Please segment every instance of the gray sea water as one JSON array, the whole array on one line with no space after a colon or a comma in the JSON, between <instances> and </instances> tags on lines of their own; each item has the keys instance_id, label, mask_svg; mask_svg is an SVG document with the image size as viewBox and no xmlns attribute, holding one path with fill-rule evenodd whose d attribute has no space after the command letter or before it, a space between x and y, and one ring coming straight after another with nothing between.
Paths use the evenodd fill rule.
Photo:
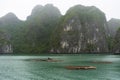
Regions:
<instances>
[{"instance_id":1,"label":"gray sea water","mask_svg":"<svg viewBox=\"0 0 120 80\"><path fill-rule=\"evenodd\" d=\"M0 56L0 80L120 80L120 56L118 55L52 55L48 56ZM65 69L65 66L71 66L69 65L78 66L94 66L98 67L94 70L69 70ZM24 59L40 59L49 58L47 57L55 58L53 59L64 60L61 62L50 62L32 61L27 61ZM110 61L113 62L108 64L102 63L92 63L92 61Z\"/></svg>"}]
</instances>

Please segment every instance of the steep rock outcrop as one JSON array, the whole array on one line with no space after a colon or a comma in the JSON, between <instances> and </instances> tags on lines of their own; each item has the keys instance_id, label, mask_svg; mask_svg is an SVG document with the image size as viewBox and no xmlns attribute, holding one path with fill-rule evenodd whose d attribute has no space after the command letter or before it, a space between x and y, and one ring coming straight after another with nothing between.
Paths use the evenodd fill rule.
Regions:
<instances>
[{"instance_id":1,"label":"steep rock outcrop","mask_svg":"<svg viewBox=\"0 0 120 80\"><path fill-rule=\"evenodd\" d=\"M44 52L48 52L48 51L50 47L50 38L51 34L56 26L57 23L61 16L61 14L58 8L57 8L51 4L48 4L44 6L38 5L34 8L33 8L32 12L30 16L29 15L26 22L27 24L27 32L26 39L27 41L26 45L30 48L26 50L30 53L37 53Z\"/></svg>"},{"instance_id":2,"label":"steep rock outcrop","mask_svg":"<svg viewBox=\"0 0 120 80\"><path fill-rule=\"evenodd\" d=\"M51 52L60 53L71 53L88 52L108 52L108 49L106 39L107 35L106 34L107 24L105 16L105 14L95 7L94 6L90 7L80 6L82 5L78 5L71 8L67 11L66 15L62 17L60 22L59 22L58 26L55 31L55 32L52 37L52 41L51 43L52 47Z\"/></svg>"},{"instance_id":3,"label":"steep rock outcrop","mask_svg":"<svg viewBox=\"0 0 120 80\"><path fill-rule=\"evenodd\" d=\"M0 37L2 41L3 41L5 42L1 43L2 47L1 45L1 52L4 53L11 53L15 50L16 46L17 45L20 43L16 43L16 39L17 41L19 36L17 35L21 33L20 30L21 32L21 27L19 26L22 26L22 21L21 21L17 18L15 14L11 13L9 13L4 16L0 18L0 28L1 32L2 32Z\"/></svg>"},{"instance_id":4,"label":"steep rock outcrop","mask_svg":"<svg viewBox=\"0 0 120 80\"><path fill-rule=\"evenodd\" d=\"M116 19L112 18L112 19L108 21L108 27L111 37L115 37L116 33L118 29L119 27L120 29L120 19Z\"/></svg>"},{"instance_id":5,"label":"steep rock outcrop","mask_svg":"<svg viewBox=\"0 0 120 80\"><path fill-rule=\"evenodd\" d=\"M13 51L10 41L10 36L8 34L1 30L0 33L0 53L12 53Z\"/></svg>"},{"instance_id":6,"label":"steep rock outcrop","mask_svg":"<svg viewBox=\"0 0 120 80\"><path fill-rule=\"evenodd\" d=\"M112 19L108 21L108 28L110 35L107 40L108 42L109 51L112 52L116 52L116 47L117 49L116 45L117 47L116 39L117 41L118 33L119 33L118 30L120 27L120 19L116 19L112 18Z\"/></svg>"},{"instance_id":7,"label":"steep rock outcrop","mask_svg":"<svg viewBox=\"0 0 120 80\"><path fill-rule=\"evenodd\" d=\"M116 33L114 41L114 45L113 52L118 53L120 53L120 28L119 28Z\"/></svg>"}]
</instances>

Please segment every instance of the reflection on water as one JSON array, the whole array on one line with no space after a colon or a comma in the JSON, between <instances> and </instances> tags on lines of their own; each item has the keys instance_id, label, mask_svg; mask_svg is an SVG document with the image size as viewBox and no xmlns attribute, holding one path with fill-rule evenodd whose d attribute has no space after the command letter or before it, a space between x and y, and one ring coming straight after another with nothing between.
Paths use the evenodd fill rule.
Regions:
<instances>
[{"instance_id":1,"label":"reflection on water","mask_svg":"<svg viewBox=\"0 0 120 80\"><path fill-rule=\"evenodd\" d=\"M53 55L51 56L0 56L0 80L119 80L120 78L120 56L118 55L73 55L75 56L70 55L66 55L60 56ZM68 70L63 67L68 66L70 65L74 65L83 66L88 65L92 66L96 66L98 68L95 70ZM50 57L56 59L63 60L65 61L59 62L50 62L32 61L25 61L25 59L40 59L47 58ZM113 63L109 64L96 64L91 62L93 61L110 61Z\"/></svg>"}]
</instances>

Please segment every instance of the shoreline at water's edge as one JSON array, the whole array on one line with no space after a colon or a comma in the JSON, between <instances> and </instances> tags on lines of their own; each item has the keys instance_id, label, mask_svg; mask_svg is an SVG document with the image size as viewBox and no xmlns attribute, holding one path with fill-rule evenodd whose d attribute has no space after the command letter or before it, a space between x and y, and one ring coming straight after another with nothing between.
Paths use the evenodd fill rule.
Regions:
<instances>
[{"instance_id":1,"label":"shoreline at water's edge","mask_svg":"<svg viewBox=\"0 0 120 80\"><path fill-rule=\"evenodd\" d=\"M42 56L47 55L54 55L52 54L57 55L64 55L62 54L67 55L69 54L70 55L75 55L79 54L77 55L83 54L87 54L85 55L89 54L93 54L97 55L95 54L104 55L120 55L120 53L116 53L102 52L83 52L79 53L0 53L0 56L34 56L32 55L36 56L40 56L44 55Z\"/></svg>"}]
</instances>

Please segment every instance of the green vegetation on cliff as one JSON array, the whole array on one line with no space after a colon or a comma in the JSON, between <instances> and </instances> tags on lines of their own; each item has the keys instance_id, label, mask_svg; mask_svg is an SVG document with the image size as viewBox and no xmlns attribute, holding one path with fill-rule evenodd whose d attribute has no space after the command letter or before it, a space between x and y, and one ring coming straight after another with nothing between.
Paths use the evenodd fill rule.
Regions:
<instances>
[{"instance_id":1,"label":"green vegetation on cliff","mask_svg":"<svg viewBox=\"0 0 120 80\"><path fill-rule=\"evenodd\" d=\"M0 19L0 45L3 43L8 44L10 44L5 46L9 46L8 50L10 46L11 52L13 50L14 53L46 53L51 51L52 52L58 53L61 52L70 53L89 52L108 52L108 47L110 51L118 42L119 44L119 29L116 35L115 40L110 36L108 37L109 32L108 27L106 20L105 14L100 10L97 8L93 6L90 7L88 6L77 5L70 8L65 15L62 16L59 10L51 4L48 4L44 6L38 5L32 9L31 15L28 16L26 21L22 21L17 18L13 13L9 13L1 18ZM3 35L4 39L2 37ZM0 49L2 49L1 46Z\"/></svg>"},{"instance_id":2,"label":"green vegetation on cliff","mask_svg":"<svg viewBox=\"0 0 120 80\"><path fill-rule=\"evenodd\" d=\"M33 9L31 15L29 16L28 17L26 21L20 21L13 13L9 13L1 18L0 21L0 26L1 30L5 30L10 36L10 44L12 45L13 49L14 52L17 53L34 53L47 52L50 48L50 38L51 34L56 26L57 23L61 15L60 11L55 7L51 4L48 4L44 6L38 5Z\"/></svg>"},{"instance_id":3,"label":"green vegetation on cliff","mask_svg":"<svg viewBox=\"0 0 120 80\"><path fill-rule=\"evenodd\" d=\"M76 6L70 8L64 16L60 19L59 23L56 28L55 31L52 36L52 44L50 45L54 45L52 47L52 51L55 52L71 53L88 52L107 52L108 50L106 38L107 38L106 30L107 26L106 18L104 13L97 8L93 6L92 7L88 7L80 5L76 5Z\"/></svg>"},{"instance_id":4,"label":"green vegetation on cliff","mask_svg":"<svg viewBox=\"0 0 120 80\"><path fill-rule=\"evenodd\" d=\"M50 51L50 38L53 31L56 26L57 23L61 15L58 9L52 5L50 4L45 5L43 8L43 6L39 6L39 5L35 7L32 11L31 15L28 17L27 22L26 20L27 26L25 27L29 28L27 30L27 34L26 36L27 40L27 44L29 47L27 51L34 53L47 52L48 52L49 49Z\"/></svg>"},{"instance_id":5,"label":"green vegetation on cliff","mask_svg":"<svg viewBox=\"0 0 120 80\"><path fill-rule=\"evenodd\" d=\"M112 19L108 21L108 28L110 36L108 38L108 43L109 51L113 52L120 52L119 49L120 51L120 49L119 45L120 47L119 40L120 35L119 37L120 29L120 19L116 19L112 18Z\"/></svg>"},{"instance_id":6,"label":"green vegetation on cliff","mask_svg":"<svg viewBox=\"0 0 120 80\"><path fill-rule=\"evenodd\" d=\"M119 28L116 33L114 40L114 46L113 51L119 53L120 53L120 28Z\"/></svg>"}]
</instances>

